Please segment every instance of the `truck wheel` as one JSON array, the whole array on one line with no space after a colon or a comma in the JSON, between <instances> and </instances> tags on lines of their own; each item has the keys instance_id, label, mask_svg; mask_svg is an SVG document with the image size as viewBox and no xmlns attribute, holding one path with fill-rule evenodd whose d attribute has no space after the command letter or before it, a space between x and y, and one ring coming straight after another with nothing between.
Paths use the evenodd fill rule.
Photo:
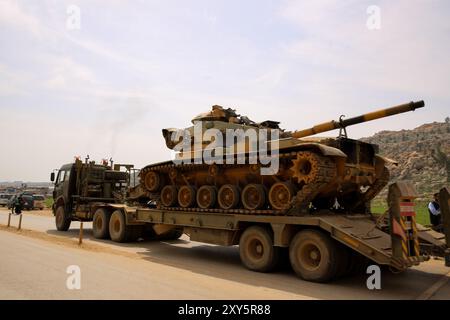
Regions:
<instances>
[{"instance_id":1,"label":"truck wheel","mask_svg":"<svg viewBox=\"0 0 450 320\"><path fill-rule=\"evenodd\" d=\"M259 226L253 226L246 229L240 238L239 246L240 256L241 260L245 267L251 270L261 272L269 272L277 265L279 258L279 254L280 248L273 245L273 237L267 229Z\"/></svg>"},{"instance_id":2,"label":"truck wheel","mask_svg":"<svg viewBox=\"0 0 450 320\"><path fill-rule=\"evenodd\" d=\"M103 208L100 208L95 211L93 218L93 234L95 238L100 239L104 239L109 237L109 223L111 215L107 210Z\"/></svg>"},{"instance_id":3,"label":"truck wheel","mask_svg":"<svg viewBox=\"0 0 450 320\"><path fill-rule=\"evenodd\" d=\"M55 217L55 221L57 230L60 231L66 231L69 229L71 222L71 218L65 211L64 206L59 206L56 210Z\"/></svg>"},{"instance_id":4,"label":"truck wheel","mask_svg":"<svg viewBox=\"0 0 450 320\"><path fill-rule=\"evenodd\" d=\"M127 228L125 216L121 210L117 210L112 213L112 214L109 221L109 232L111 239L112 240L116 242L127 242L130 232L129 228Z\"/></svg>"},{"instance_id":5,"label":"truck wheel","mask_svg":"<svg viewBox=\"0 0 450 320\"><path fill-rule=\"evenodd\" d=\"M313 230L303 230L298 232L292 240L289 249L289 254L291 265L296 274L305 280L317 282L326 282L331 280L336 275L338 266L337 255L338 257L336 244L329 236L319 231Z\"/></svg>"},{"instance_id":6,"label":"truck wheel","mask_svg":"<svg viewBox=\"0 0 450 320\"><path fill-rule=\"evenodd\" d=\"M126 219L124 213L120 210L115 210L112 214L109 220L109 234L112 241L119 242L127 242L136 240L142 235L143 231L143 226L139 225L126 225Z\"/></svg>"}]
</instances>

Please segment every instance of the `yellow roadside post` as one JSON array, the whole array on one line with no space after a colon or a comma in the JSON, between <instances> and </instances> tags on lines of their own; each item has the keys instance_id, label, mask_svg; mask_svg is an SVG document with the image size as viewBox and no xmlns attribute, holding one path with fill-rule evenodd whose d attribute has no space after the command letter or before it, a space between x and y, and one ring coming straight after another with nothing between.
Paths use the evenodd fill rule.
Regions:
<instances>
[{"instance_id":1,"label":"yellow roadside post","mask_svg":"<svg viewBox=\"0 0 450 320\"><path fill-rule=\"evenodd\" d=\"M17 230L21 230L22 218L22 212L19 217L19 222Z\"/></svg>"},{"instance_id":2,"label":"yellow roadside post","mask_svg":"<svg viewBox=\"0 0 450 320\"><path fill-rule=\"evenodd\" d=\"M80 222L79 238L79 243L77 244L81 245L82 244L83 232L83 222Z\"/></svg>"}]
</instances>

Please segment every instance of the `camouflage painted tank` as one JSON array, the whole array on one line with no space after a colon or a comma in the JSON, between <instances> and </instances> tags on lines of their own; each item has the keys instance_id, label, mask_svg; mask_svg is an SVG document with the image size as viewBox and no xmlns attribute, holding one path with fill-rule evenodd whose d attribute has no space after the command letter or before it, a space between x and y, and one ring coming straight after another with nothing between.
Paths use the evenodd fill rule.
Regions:
<instances>
[{"instance_id":1,"label":"camouflage painted tank","mask_svg":"<svg viewBox=\"0 0 450 320\"><path fill-rule=\"evenodd\" d=\"M289 132L280 129L277 121L266 121L258 124L243 116L236 114L235 110L214 106L210 112L195 117L192 121L194 125L181 131L174 129L164 129L163 134L168 148L175 150L184 163L168 161L147 166L140 171L140 184L130 196L141 201L155 201L158 207L173 210L235 213L284 214L301 215L313 210L328 209L339 211L360 213L367 212L370 202L389 181L389 172L386 166L386 161L392 161L378 155L378 146L360 141L347 138L346 126L414 110L424 106L424 101L409 103L363 115L358 117L323 123L305 130ZM262 174L262 169L266 168L268 164L258 160L262 155L261 150L255 150L247 139L222 142L211 147L216 138L207 137L199 142L195 142L195 131L201 128L205 132L209 129L215 129L215 132L227 134L239 130L244 133L254 133L258 136L263 130L270 138L268 144L272 156L277 157L277 169L270 174ZM314 138L309 136L334 129L340 129L339 138ZM213 150L214 160L205 161L201 154ZM227 156L235 162L226 162ZM273 137L274 133L279 133L274 141ZM191 148L181 150L180 146Z\"/></svg>"}]
</instances>

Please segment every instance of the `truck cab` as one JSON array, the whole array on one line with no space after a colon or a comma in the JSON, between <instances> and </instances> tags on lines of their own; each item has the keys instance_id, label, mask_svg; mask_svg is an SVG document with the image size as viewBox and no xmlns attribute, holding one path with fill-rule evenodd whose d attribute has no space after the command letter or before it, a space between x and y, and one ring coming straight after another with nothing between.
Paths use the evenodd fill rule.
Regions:
<instances>
[{"instance_id":1,"label":"truck cab","mask_svg":"<svg viewBox=\"0 0 450 320\"><path fill-rule=\"evenodd\" d=\"M61 231L65 231L69 228L71 220L91 221L95 210L99 203L120 203L124 198L130 182L130 171L133 167L132 165L108 164L107 160L97 165L94 161L83 162L77 158L74 163L64 164L58 171L55 178L55 172L51 173L50 180L54 182L53 201L52 210L55 217L57 229ZM124 167L127 171L121 171Z\"/></svg>"},{"instance_id":2,"label":"truck cab","mask_svg":"<svg viewBox=\"0 0 450 320\"><path fill-rule=\"evenodd\" d=\"M73 192L73 185L76 183L74 178L71 179L71 175L75 170L75 164L73 163L71 164L66 164L61 167L58 172L56 177L56 181L54 181L54 173L51 174L51 179L54 183L53 198L54 202L52 206L52 210L55 215L57 206L62 205L66 206L70 208L72 205L71 196Z\"/></svg>"}]
</instances>

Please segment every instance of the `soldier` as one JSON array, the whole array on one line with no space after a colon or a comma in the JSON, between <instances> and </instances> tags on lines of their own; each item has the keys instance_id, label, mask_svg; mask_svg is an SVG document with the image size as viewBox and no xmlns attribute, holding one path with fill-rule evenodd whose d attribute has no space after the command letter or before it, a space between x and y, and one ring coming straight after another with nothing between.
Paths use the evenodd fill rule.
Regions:
<instances>
[{"instance_id":1,"label":"soldier","mask_svg":"<svg viewBox=\"0 0 450 320\"><path fill-rule=\"evenodd\" d=\"M440 194L436 193L434 195L434 200L431 201L428 205L428 209L430 216L430 221L432 225L434 228L438 227L441 223L441 214L438 197L439 195Z\"/></svg>"}]
</instances>

